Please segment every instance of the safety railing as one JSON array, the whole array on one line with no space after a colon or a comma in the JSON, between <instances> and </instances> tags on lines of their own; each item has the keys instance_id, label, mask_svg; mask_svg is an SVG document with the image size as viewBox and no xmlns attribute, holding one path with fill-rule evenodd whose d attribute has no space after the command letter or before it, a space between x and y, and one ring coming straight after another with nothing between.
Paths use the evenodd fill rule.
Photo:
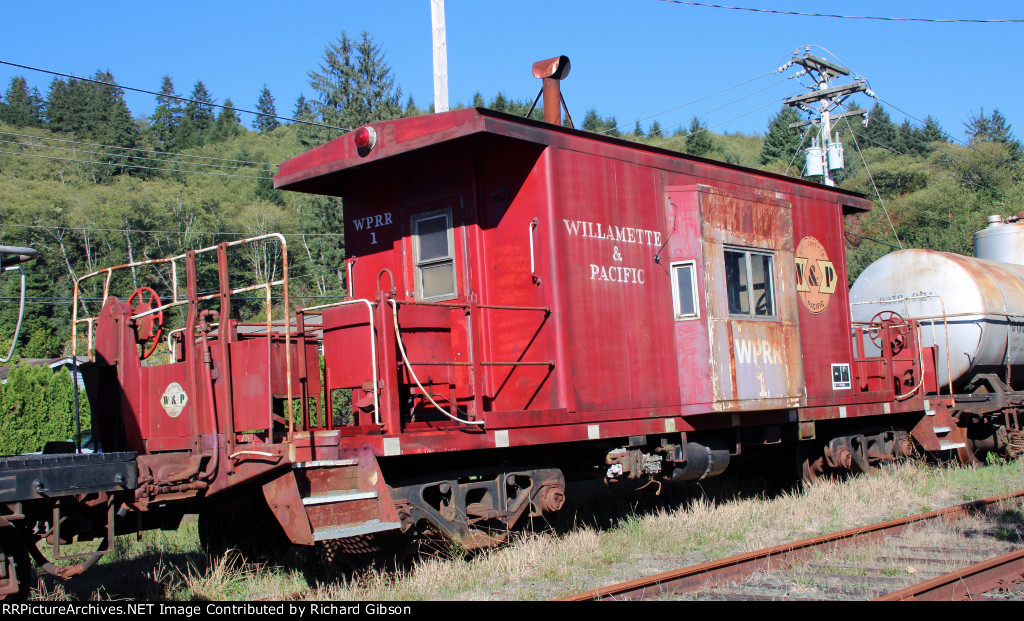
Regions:
<instances>
[{"instance_id":1,"label":"safety railing","mask_svg":"<svg viewBox=\"0 0 1024 621\"><path fill-rule=\"evenodd\" d=\"M358 304L365 304L368 310L369 322L369 336L372 374L374 388L373 393L374 421L377 425L381 425L378 387L379 379L379 365L377 355L376 334L373 311L375 303L365 299L347 299L342 301L299 309L297 313L299 334L305 334L305 315L310 314L322 315L323 310L339 307ZM325 398L325 403L330 400L330 388L325 384L324 388ZM303 407L306 407L305 400L303 400Z\"/></svg>"},{"instance_id":2,"label":"safety railing","mask_svg":"<svg viewBox=\"0 0 1024 621\"><path fill-rule=\"evenodd\" d=\"M394 346L400 358L399 364L404 366L413 382L432 406L452 421L468 425L482 425L484 420L470 420L450 412L435 400L416 373L415 367L427 366L470 367L476 377L479 367L518 366L539 366L554 368L554 361L482 361L477 358L478 344L469 347L469 361L414 361L409 359L399 319L399 306L419 306L454 309L468 309L472 315L474 310L498 310L540 312L550 316L551 310L547 307L529 307L451 302L430 302L397 300L383 296L390 306L394 330ZM382 375L378 353L383 344L379 344L380 328L375 313L379 302L366 299L347 299L337 302L298 309L296 313L300 336L306 332L305 319L306 315L323 315L324 310L352 305L364 305L367 310L367 337L369 341L372 376L373 421L378 426L382 425L380 398L380 380ZM323 389L325 403L331 399L329 382L325 382ZM475 343L476 337L469 336Z\"/></svg>"},{"instance_id":3,"label":"safety railing","mask_svg":"<svg viewBox=\"0 0 1024 621\"><path fill-rule=\"evenodd\" d=\"M479 344L472 328L469 329L471 345L469 349L470 361L410 361L406 352L399 324L398 309L399 305L412 306L425 306L469 310L471 319L474 310L502 310L536 312L543 312L546 317L551 313L550 307L526 307L503 305L492 305L469 303L402 301L390 299L392 310L397 346L403 362L410 376L431 405L449 419L462 424L475 425L484 425L484 420L471 420L460 418L439 405L420 381L413 367L429 365L457 367L470 367L474 378L474 394L481 388L476 380L479 372L478 367L492 366L543 366L549 368L554 368L554 361L482 361L477 359Z\"/></svg>"},{"instance_id":4,"label":"safety railing","mask_svg":"<svg viewBox=\"0 0 1024 621\"><path fill-rule=\"evenodd\" d=\"M171 273L169 281L170 298L167 302L157 297L158 302L154 307L132 314L130 318L134 321L172 309L215 299L229 301L232 296L253 291L264 291L265 324L269 340L275 323L272 301L272 289L279 286L283 295L286 381L289 435L294 431L294 416L292 398L291 336L289 310L287 242L282 234L271 233L227 242L168 257L132 262L106 268L89 273L76 279L73 294L72 331L72 356L77 356L80 324L87 327L87 353L91 361L95 356L95 327L101 315L80 316L80 303L83 287L102 278L101 310L111 294L111 285L114 275L125 270L135 271L141 268L169 266ZM280 278L274 278L278 268L267 272L266 280L244 286L230 287L227 260L227 249L258 243L262 241L276 241L280 247ZM182 296L179 273L182 265L188 268L190 260L193 276L196 269L195 261L199 256L216 252L219 281L218 290L213 293L200 294L194 281L186 283L186 292ZM173 338L186 339L184 327L168 332L168 346L171 350L171 362L174 361Z\"/></svg>"},{"instance_id":5,"label":"safety railing","mask_svg":"<svg viewBox=\"0 0 1024 621\"><path fill-rule=\"evenodd\" d=\"M851 321L854 329L878 329L878 324L853 320L853 306L882 305L891 306L895 304L902 304L903 318L911 318L917 323L919 330L925 322L930 325L932 332L932 343L938 342L935 330L937 321L942 321L945 343L945 347L948 383L947 382L948 395L955 406L955 401L952 391L952 370L949 346L948 321L949 316L945 311L945 304L941 296L934 294L925 294L910 296L901 296L889 299L850 303L851 311ZM913 316L909 309L908 302L919 301L935 298L939 303L941 311L939 315ZM917 343L920 373L921 376L917 385L907 392L896 396L897 400L907 399L922 388L924 381L923 349L919 333L915 339Z\"/></svg>"}]
</instances>

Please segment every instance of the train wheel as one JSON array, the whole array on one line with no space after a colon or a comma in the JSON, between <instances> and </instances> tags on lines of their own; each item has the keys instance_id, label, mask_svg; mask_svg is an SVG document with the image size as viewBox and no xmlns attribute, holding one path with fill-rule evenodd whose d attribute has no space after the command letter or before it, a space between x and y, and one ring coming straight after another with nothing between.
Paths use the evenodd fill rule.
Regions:
<instances>
[{"instance_id":1,"label":"train wheel","mask_svg":"<svg viewBox=\"0 0 1024 621\"><path fill-rule=\"evenodd\" d=\"M988 451L981 448L977 448L975 444L969 436L965 441L965 447L957 448L957 455L961 464L968 467L973 466L979 467L985 465L987 461Z\"/></svg>"},{"instance_id":2,"label":"train wheel","mask_svg":"<svg viewBox=\"0 0 1024 621\"><path fill-rule=\"evenodd\" d=\"M821 449L815 449L805 446L798 447L797 457L799 472L801 483L805 486L814 485L825 473L826 464Z\"/></svg>"},{"instance_id":3,"label":"train wheel","mask_svg":"<svg viewBox=\"0 0 1024 621\"><path fill-rule=\"evenodd\" d=\"M28 599L31 589L33 570L30 562L28 550L15 528L11 527L2 527L0 531L0 578L7 586L0 595L0 599L6 600L23 601Z\"/></svg>"}]
</instances>

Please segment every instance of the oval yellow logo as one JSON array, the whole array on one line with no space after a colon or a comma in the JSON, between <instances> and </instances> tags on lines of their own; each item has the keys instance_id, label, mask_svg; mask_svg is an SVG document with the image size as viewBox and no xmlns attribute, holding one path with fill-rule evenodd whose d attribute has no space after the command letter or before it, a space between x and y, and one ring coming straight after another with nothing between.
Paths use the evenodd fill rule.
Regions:
<instances>
[{"instance_id":1,"label":"oval yellow logo","mask_svg":"<svg viewBox=\"0 0 1024 621\"><path fill-rule=\"evenodd\" d=\"M799 299L805 308L813 314L820 314L827 309L837 285L837 274L833 264L829 259L823 246L815 237L807 236L802 239L796 248L796 288Z\"/></svg>"}]
</instances>

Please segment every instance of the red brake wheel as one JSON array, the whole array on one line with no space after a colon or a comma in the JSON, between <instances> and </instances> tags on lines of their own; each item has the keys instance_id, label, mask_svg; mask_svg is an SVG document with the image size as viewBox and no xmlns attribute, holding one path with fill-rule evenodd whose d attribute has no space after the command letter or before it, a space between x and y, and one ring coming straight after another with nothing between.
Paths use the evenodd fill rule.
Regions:
<instances>
[{"instance_id":1,"label":"red brake wheel","mask_svg":"<svg viewBox=\"0 0 1024 621\"><path fill-rule=\"evenodd\" d=\"M135 329L137 342L143 346L144 350L140 358L144 360L154 352L160 341L164 321L163 310L156 312L137 319ZM159 296L152 288L144 286L134 291L128 299L128 303L132 308L132 314L136 315L147 312L162 306ZM144 344L152 339L152 343L147 349ZM139 299L138 303L133 305L133 300ZM143 295L148 293L148 299Z\"/></svg>"}]
</instances>

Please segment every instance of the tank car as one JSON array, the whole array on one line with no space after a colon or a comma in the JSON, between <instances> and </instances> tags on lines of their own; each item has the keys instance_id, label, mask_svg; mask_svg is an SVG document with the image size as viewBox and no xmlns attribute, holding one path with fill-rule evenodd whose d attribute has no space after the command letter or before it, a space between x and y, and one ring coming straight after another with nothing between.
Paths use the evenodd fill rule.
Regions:
<instances>
[{"instance_id":1,"label":"tank car","mask_svg":"<svg viewBox=\"0 0 1024 621\"><path fill-rule=\"evenodd\" d=\"M989 451L1012 459L1024 452L1024 436L1017 418L1024 399L1024 256L1019 253L1024 244L1024 229L1015 216L1004 223L1000 216L992 216L989 227L975 234L975 257L917 249L896 251L870 264L850 289L854 321L869 321L873 317L889 315L914 320L920 327L920 341L936 351L938 390L949 396L955 417L966 430L971 459L980 462Z\"/></svg>"}]
</instances>

